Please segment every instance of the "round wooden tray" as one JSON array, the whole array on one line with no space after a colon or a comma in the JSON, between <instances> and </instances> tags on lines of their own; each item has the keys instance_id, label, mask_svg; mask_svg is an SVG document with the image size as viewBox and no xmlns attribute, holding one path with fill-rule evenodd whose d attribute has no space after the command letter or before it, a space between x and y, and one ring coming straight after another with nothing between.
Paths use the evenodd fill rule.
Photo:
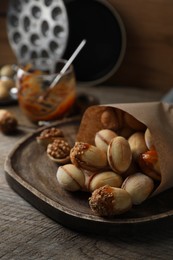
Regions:
<instances>
[{"instance_id":1,"label":"round wooden tray","mask_svg":"<svg viewBox=\"0 0 173 260\"><path fill-rule=\"evenodd\" d=\"M104 234L104 232L114 234L120 229L129 227L133 228L140 225L145 226L152 223L166 220L173 215L173 206L172 201L173 193L173 189L168 190L157 196L149 199L140 205L139 206L135 206L127 213L111 218L104 218L96 216L89 207L88 200L90 194L83 192L77 192L73 193L63 190L59 185L56 179L56 174L58 165L50 160L47 156L45 149L36 142L36 136L38 136L42 130L42 129L28 135L25 139L21 140L11 152L8 156L5 162L5 170L7 180L11 187L26 200L43 213L66 227L80 231L84 231ZM73 145L79 125L79 121L76 119L70 119L52 124L48 127L56 126L62 129L69 142Z\"/></svg>"}]
</instances>

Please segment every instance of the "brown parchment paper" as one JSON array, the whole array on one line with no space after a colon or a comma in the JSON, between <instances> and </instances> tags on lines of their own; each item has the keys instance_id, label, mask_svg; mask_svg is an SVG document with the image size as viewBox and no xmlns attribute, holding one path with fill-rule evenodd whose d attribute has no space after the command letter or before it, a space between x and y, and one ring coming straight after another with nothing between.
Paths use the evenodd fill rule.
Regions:
<instances>
[{"instance_id":1,"label":"brown parchment paper","mask_svg":"<svg viewBox=\"0 0 173 260\"><path fill-rule=\"evenodd\" d=\"M103 112L107 109L112 108L116 109L117 108L122 110L130 114L137 119L146 125L150 130L152 134L155 146L158 153L158 159L160 164L161 174L161 180L160 184L157 188L153 193L153 196L162 192L169 188L173 187L173 105L165 103L159 102L147 102L143 103L135 103L115 104L111 104L95 106L89 107L85 112L81 121L80 127L77 136L77 140L87 142L93 142L94 137L96 132L103 128L100 122L100 118Z\"/></svg>"}]
</instances>

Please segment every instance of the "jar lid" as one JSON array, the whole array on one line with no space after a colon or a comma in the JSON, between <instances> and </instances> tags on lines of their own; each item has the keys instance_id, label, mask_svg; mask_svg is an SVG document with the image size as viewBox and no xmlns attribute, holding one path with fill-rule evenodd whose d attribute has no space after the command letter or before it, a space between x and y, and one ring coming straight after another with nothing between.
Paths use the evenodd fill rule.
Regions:
<instances>
[{"instance_id":1,"label":"jar lid","mask_svg":"<svg viewBox=\"0 0 173 260\"><path fill-rule=\"evenodd\" d=\"M76 58L73 63L78 82L89 85L94 84L98 84L104 81L114 74L118 69L123 59L126 46L126 35L124 25L120 16L113 6L106 1L98 0L97 1L91 0L66 0L65 2L69 23L69 35L67 47L64 56L67 60L82 39L86 39L87 43L81 52Z\"/></svg>"}]
</instances>

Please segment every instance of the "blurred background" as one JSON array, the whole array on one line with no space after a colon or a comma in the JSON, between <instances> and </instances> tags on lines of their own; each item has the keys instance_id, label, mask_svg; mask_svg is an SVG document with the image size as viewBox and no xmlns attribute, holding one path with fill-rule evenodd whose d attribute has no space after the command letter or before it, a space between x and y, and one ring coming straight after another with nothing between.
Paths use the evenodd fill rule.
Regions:
<instances>
[{"instance_id":1,"label":"blurred background","mask_svg":"<svg viewBox=\"0 0 173 260\"><path fill-rule=\"evenodd\" d=\"M126 31L126 38L127 44L124 58L117 72L108 79L102 84L117 85L133 86L141 88L151 88L169 90L173 85L173 21L172 17L173 11L173 0L130 0L132 1L124 0L107 0L117 11L120 15L123 21ZM8 6L8 0L5 1L1 0L0 3L0 66L7 64L11 64L16 62L16 58L12 50L8 40L6 22Z\"/></svg>"}]
</instances>

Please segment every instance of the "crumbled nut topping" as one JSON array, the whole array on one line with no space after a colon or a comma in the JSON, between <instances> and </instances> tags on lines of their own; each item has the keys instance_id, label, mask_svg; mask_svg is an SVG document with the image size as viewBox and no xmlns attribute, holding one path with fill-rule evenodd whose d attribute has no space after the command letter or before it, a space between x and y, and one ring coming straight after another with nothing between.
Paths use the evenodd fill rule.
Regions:
<instances>
[{"instance_id":1,"label":"crumbled nut topping","mask_svg":"<svg viewBox=\"0 0 173 260\"><path fill-rule=\"evenodd\" d=\"M86 152L84 151L88 150L90 145L86 143L80 142L76 142L74 146L71 150L70 156L73 163L77 165L75 166L85 165L86 163L86 162L82 160L82 155Z\"/></svg>"},{"instance_id":2,"label":"crumbled nut topping","mask_svg":"<svg viewBox=\"0 0 173 260\"><path fill-rule=\"evenodd\" d=\"M60 129L53 127L52 128L46 129L42 131L39 137L41 139L43 139L53 137L64 137L64 135L61 129Z\"/></svg>"},{"instance_id":3,"label":"crumbled nut topping","mask_svg":"<svg viewBox=\"0 0 173 260\"><path fill-rule=\"evenodd\" d=\"M63 139L56 139L52 142L54 143L49 144L47 148L47 154L54 158L61 159L66 157L69 156L71 148L68 142Z\"/></svg>"},{"instance_id":4,"label":"crumbled nut topping","mask_svg":"<svg viewBox=\"0 0 173 260\"><path fill-rule=\"evenodd\" d=\"M93 192L92 197L89 198L89 204L91 208L93 211L101 216L112 216L114 212L113 211L113 207L114 195L112 191L111 192L111 188L106 185L98 189Z\"/></svg>"}]
</instances>

